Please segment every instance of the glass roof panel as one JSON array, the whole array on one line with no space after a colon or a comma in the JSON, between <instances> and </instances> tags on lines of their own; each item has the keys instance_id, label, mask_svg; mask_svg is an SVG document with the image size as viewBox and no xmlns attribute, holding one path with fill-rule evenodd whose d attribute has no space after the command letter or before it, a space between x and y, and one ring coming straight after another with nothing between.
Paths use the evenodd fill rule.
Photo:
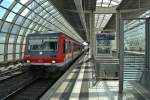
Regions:
<instances>
[{"instance_id":1,"label":"glass roof panel","mask_svg":"<svg viewBox=\"0 0 150 100\"><path fill-rule=\"evenodd\" d=\"M1 20L6 11L5 9L0 7L0 18Z\"/></svg>"},{"instance_id":2,"label":"glass roof panel","mask_svg":"<svg viewBox=\"0 0 150 100\"><path fill-rule=\"evenodd\" d=\"M113 5L118 5L118 3L113 1L110 3Z\"/></svg>"},{"instance_id":3,"label":"glass roof panel","mask_svg":"<svg viewBox=\"0 0 150 100\"><path fill-rule=\"evenodd\" d=\"M29 11L29 9L27 8L20 14L23 16L25 16Z\"/></svg>"},{"instance_id":4,"label":"glass roof panel","mask_svg":"<svg viewBox=\"0 0 150 100\"><path fill-rule=\"evenodd\" d=\"M30 0L20 0L21 3L24 4L28 2Z\"/></svg>"},{"instance_id":5,"label":"glass roof panel","mask_svg":"<svg viewBox=\"0 0 150 100\"><path fill-rule=\"evenodd\" d=\"M103 3L102 6L103 7L108 7L110 5L108 4Z\"/></svg>"},{"instance_id":6,"label":"glass roof panel","mask_svg":"<svg viewBox=\"0 0 150 100\"><path fill-rule=\"evenodd\" d=\"M21 8L23 6L21 4L17 3L13 9L11 10L17 13Z\"/></svg>"},{"instance_id":7,"label":"glass roof panel","mask_svg":"<svg viewBox=\"0 0 150 100\"><path fill-rule=\"evenodd\" d=\"M5 43L6 33L0 33L0 41L1 39L0 43Z\"/></svg>"},{"instance_id":8,"label":"glass roof panel","mask_svg":"<svg viewBox=\"0 0 150 100\"><path fill-rule=\"evenodd\" d=\"M1 4L0 5L1 5L6 8L7 8L15 1L13 0L2 0Z\"/></svg>"},{"instance_id":9,"label":"glass roof panel","mask_svg":"<svg viewBox=\"0 0 150 100\"><path fill-rule=\"evenodd\" d=\"M17 34L17 33L20 28L21 27L17 25L13 25L12 32L11 30L12 34Z\"/></svg>"},{"instance_id":10,"label":"glass roof panel","mask_svg":"<svg viewBox=\"0 0 150 100\"><path fill-rule=\"evenodd\" d=\"M3 24L2 30L0 31L4 32L8 32L9 31L10 23L6 22Z\"/></svg>"},{"instance_id":11,"label":"glass roof panel","mask_svg":"<svg viewBox=\"0 0 150 100\"><path fill-rule=\"evenodd\" d=\"M99 29L97 30L102 29L106 26L106 25L110 19L112 15L113 14L95 14L95 26L97 29L95 30ZM107 8L115 6L118 6L121 2L123 0L97 0L96 6L101 7Z\"/></svg>"},{"instance_id":12,"label":"glass roof panel","mask_svg":"<svg viewBox=\"0 0 150 100\"><path fill-rule=\"evenodd\" d=\"M97 3L101 2L100 3L104 0L97 0Z\"/></svg>"},{"instance_id":13,"label":"glass roof panel","mask_svg":"<svg viewBox=\"0 0 150 100\"><path fill-rule=\"evenodd\" d=\"M107 7L116 6L114 5L119 5L122 0L97 0L96 6Z\"/></svg>"},{"instance_id":14,"label":"glass roof panel","mask_svg":"<svg viewBox=\"0 0 150 100\"><path fill-rule=\"evenodd\" d=\"M33 9L39 5L34 1L32 1L32 2L28 7L29 9Z\"/></svg>"},{"instance_id":15,"label":"glass roof panel","mask_svg":"<svg viewBox=\"0 0 150 100\"><path fill-rule=\"evenodd\" d=\"M43 7L48 7L49 6L48 1L42 4Z\"/></svg>"},{"instance_id":16,"label":"glass roof panel","mask_svg":"<svg viewBox=\"0 0 150 100\"><path fill-rule=\"evenodd\" d=\"M10 12L6 19L6 21L12 22L13 19L15 15L15 13Z\"/></svg>"},{"instance_id":17,"label":"glass roof panel","mask_svg":"<svg viewBox=\"0 0 150 100\"><path fill-rule=\"evenodd\" d=\"M0 50L0 54L3 54L4 52L4 44L0 44L1 49ZM0 38L1 38L1 37L0 36Z\"/></svg>"},{"instance_id":18,"label":"glass roof panel","mask_svg":"<svg viewBox=\"0 0 150 100\"><path fill-rule=\"evenodd\" d=\"M109 3L113 0L103 0L103 2L108 2Z\"/></svg>"}]
</instances>

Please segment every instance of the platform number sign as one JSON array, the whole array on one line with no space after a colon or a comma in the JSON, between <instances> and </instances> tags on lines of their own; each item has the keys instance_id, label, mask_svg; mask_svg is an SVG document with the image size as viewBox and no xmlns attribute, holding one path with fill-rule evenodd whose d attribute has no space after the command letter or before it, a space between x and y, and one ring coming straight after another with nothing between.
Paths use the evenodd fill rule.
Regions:
<instances>
[{"instance_id":1,"label":"platform number sign","mask_svg":"<svg viewBox=\"0 0 150 100\"><path fill-rule=\"evenodd\" d=\"M96 40L114 40L115 39L115 35L113 34L97 34L96 36Z\"/></svg>"}]
</instances>

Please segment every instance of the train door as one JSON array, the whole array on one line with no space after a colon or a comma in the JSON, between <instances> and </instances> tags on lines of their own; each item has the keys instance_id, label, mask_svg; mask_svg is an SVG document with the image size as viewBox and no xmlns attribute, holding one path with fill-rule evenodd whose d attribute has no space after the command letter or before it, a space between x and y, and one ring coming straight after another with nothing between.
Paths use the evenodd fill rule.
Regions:
<instances>
[{"instance_id":1,"label":"train door","mask_svg":"<svg viewBox=\"0 0 150 100\"><path fill-rule=\"evenodd\" d=\"M66 64L66 42L64 38L63 43L63 53L64 61Z\"/></svg>"},{"instance_id":2,"label":"train door","mask_svg":"<svg viewBox=\"0 0 150 100\"><path fill-rule=\"evenodd\" d=\"M71 42L71 47L72 51L71 49L72 55L72 60L74 57L74 49L73 44L75 43Z\"/></svg>"},{"instance_id":3,"label":"train door","mask_svg":"<svg viewBox=\"0 0 150 100\"><path fill-rule=\"evenodd\" d=\"M68 44L69 54L68 52L69 56L69 60L72 60L72 49L71 40L69 40Z\"/></svg>"}]
</instances>

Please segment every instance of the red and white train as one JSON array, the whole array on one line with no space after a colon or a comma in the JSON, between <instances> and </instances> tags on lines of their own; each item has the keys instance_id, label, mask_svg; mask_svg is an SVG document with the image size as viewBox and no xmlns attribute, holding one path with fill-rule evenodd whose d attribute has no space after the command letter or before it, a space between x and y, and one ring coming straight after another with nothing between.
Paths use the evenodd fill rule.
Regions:
<instances>
[{"instance_id":1,"label":"red and white train","mask_svg":"<svg viewBox=\"0 0 150 100\"><path fill-rule=\"evenodd\" d=\"M70 37L65 34L61 32L47 31L49 32L42 32L30 34L27 35L26 42L25 50L23 60L24 58L24 62L29 64L30 65L37 67L37 66L45 69L46 70L51 71L64 70L68 65L69 64L77 58L83 51L83 45L77 41L76 41Z\"/></svg>"}]
</instances>

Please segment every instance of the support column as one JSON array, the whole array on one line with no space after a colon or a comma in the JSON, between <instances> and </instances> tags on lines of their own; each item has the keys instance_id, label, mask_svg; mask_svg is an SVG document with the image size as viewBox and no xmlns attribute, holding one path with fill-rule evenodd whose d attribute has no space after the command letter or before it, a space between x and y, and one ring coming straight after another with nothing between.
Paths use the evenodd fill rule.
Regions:
<instances>
[{"instance_id":1,"label":"support column","mask_svg":"<svg viewBox=\"0 0 150 100\"><path fill-rule=\"evenodd\" d=\"M120 11L117 11L116 16L116 49L119 50L119 40L120 28Z\"/></svg>"},{"instance_id":2,"label":"support column","mask_svg":"<svg viewBox=\"0 0 150 100\"><path fill-rule=\"evenodd\" d=\"M124 24L122 19L121 21L121 15L120 11L117 11L116 16L116 48L118 51L119 65L119 93L122 93L123 91L123 72L124 58Z\"/></svg>"},{"instance_id":3,"label":"support column","mask_svg":"<svg viewBox=\"0 0 150 100\"><path fill-rule=\"evenodd\" d=\"M150 55L150 49L149 51L150 43L150 18L148 18L147 20L146 18L145 31L146 29L145 34L145 56L146 60L145 58L146 64L146 69L150 69L148 68L150 65L150 57L149 59Z\"/></svg>"},{"instance_id":4,"label":"support column","mask_svg":"<svg viewBox=\"0 0 150 100\"><path fill-rule=\"evenodd\" d=\"M96 38L95 25L95 14L92 13L92 23L93 21L92 25L93 25L92 29L93 35L93 40L92 38L93 42L93 54L95 58L96 54L96 48L97 50L96 45Z\"/></svg>"},{"instance_id":5,"label":"support column","mask_svg":"<svg viewBox=\"0 0 150 100\"><path fill-rule=\"evenodd\" d=\"M124 76L123 78L123 73L124 69L123 71L124 67L123 69L124 61L124 25L123 20L120 19L120 28L119 41L119 93L122 93L123 91L123 82Z\"/></svg>"},{"instance_id":6,"label":"support column","mask_svg":"<svg viewBox=\"0 0 150 100\"><path fill-rule=\"evenodd\" d=\"M94 52L95 54L94 49L95 51L94 47L95 49L94 44L94 39L95 35L94 28L94 16L93 11L91 11L90 16L90 47L92 55L95 56Z\"/></svg>"},{"instance_id":7,"label":"support column","mask_svg":"<svg viewBox=\"0 0 150 100\"><path fill-rule=\"evenodd\" d=\"M148 77L150 74L150 72L147 70L150 70L150 48L149 50L150 44L150 18L146 19L146 20L145 24L146 22L145 27L145 62L146 64L145 69L144 76L142 80L143 82L144 80L143 84L144 82L147 86L150 86L149 83L150 85L150 82L145 82L148 80L150 80L150 78Z\"/></svg>"}]
</instances>

